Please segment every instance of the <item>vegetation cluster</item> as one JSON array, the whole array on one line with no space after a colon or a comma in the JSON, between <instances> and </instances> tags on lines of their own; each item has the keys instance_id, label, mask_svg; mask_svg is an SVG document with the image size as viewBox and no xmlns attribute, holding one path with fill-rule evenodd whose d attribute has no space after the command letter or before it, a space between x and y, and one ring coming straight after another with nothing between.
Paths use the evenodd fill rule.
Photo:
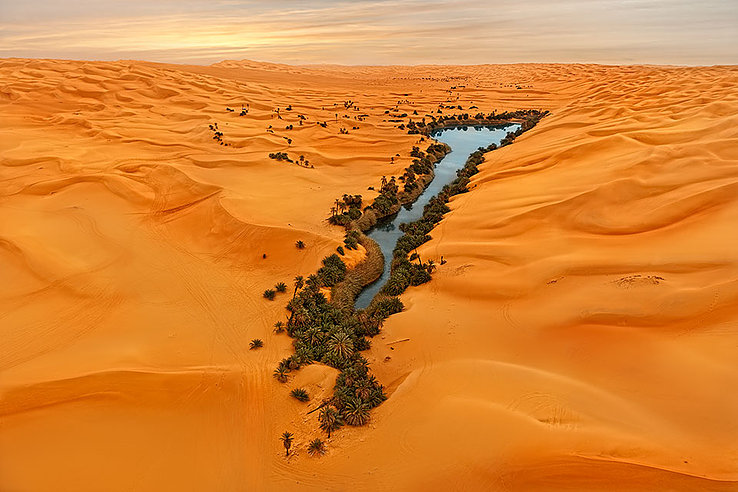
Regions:
<instances>
[{"instance_id":1,"label":"vegetation cluster","mask_svg":"<svg viewBox=\"0 0 738 492\"><path fill-rule=\"evenodd\" d=\"M336 199L335 204L331 209L331 216L328 220L330 224L348 227L352 221L356 220L361 216L362 196L360 195L350 195L344 194L341 200Z\"/></svg>"},{"instance_id":2,"label":"vegetation cluster","mask_svg":"<svg viewBox=\"0 0 738 492\"><path fill-rule=\"evenodd\" d=\"M399 126L400 129L407 129L409 134L422 134L427 136L440 129L457 126L477 126L481 125L490 126L510 122L519 122L523 123L537 118L539 119L548 114L548 111L542 111L531 109L527 110L508 111L499 113L494 112L487 114L480 112L474 114L468 113L461 113L449 115L427 115L419 120L414 120L410 118L407 123Z\"/></svg>"},{"instance_id":3,"label":"vegetation cluster","mask_svg":"<svg viewBox=\"0 0 738 492\"><path fill-rule=\"evenodd\" d=\"M286 161L291 163L295 161L289 158L288 154L285 152L277 152L275 153L270 153L268 158L273 159L279 161Z\"/></svg>"},{"instance_id":4,"label":"vegetation cluster","mask_svg":"<svg viewBox=\"0 0 738 492\"><path fill-rule=\"evenodd\" d=\"M497 148L497 144L492 144L486 147L481 147L470 155L462 169L458 170L456 179L443 187L440 193L432 198L424 208L423 215L416 221L399 225L400 229L404 234L399 238L393 251L393 257L391 266L390 277L380 293L392 296L396 296L402 293L410 286L416 286L429 281L435 268L433 260L424 263L417 253L410 254L423 244L431 239L430 232L442 219L444 214L450 211L447 204L451 197L468 191L468 185L472 176L478 173L478 167L484 160L484 154ZM527 116L516 131L508 133L500 142L500 147L511 144L515 138L536 125L546 113L536 111L526 112Z\"/></svg>"},{"instance_id":5,"label":"vegetation cluster","mask_svg":"<svg viewBox=\"0 0 738 492\"><path fill-rule=\"evenodd\" d=\"M377 278L382 270L382 250L362 233L381 219L398 211L401 204L413 201L433 176L434 166L449 150L445 144L432 144L424 151L414 146L411 155L414 159L399 179L383 177L379 193L371 205L364 207L361 195L343 195L331 210L330 223L345 227L344 247L336 248L341 255L363 243L367 249L367 259L349 272L338 254L333 254L323 258L321 269L306 278L296 276L292 298L287 305L289 319L275 323L275 332L286 331L293 340L294 353L280 361L273 375L280 382L287 382L291 372L311 363L321 363L339 369L332 396L322 401L313 411L318 411L319 427L329 435L344 425L364 425L370 420L370 411L386 399L384 388L371 373L367 360L361 353L371 347L370 338L378 334L384 321L391 315L403 310L403 305L398 295L411 285L418 285L429 281L435 268L433 260L423 262L415 250L421 245L431 239L430 232L449 210L447 203L452 196L468 191L468 184L484 159L484 153L498 147L493 144L473 152L455 179L425 206L423 216L415 222L401 225L403 236L399 239L393 252L390 279L368 307L362 310L354 310L353 301L361 288ZM500 146L509 145L518 136L534 126L547 112L525 110L488 115L478 114L435 118L430 122L408 124L409 132L427 134L447 126L461 126L483 120L482 124L507 122L513 119L520 120L520 128L503 139ZM309 400L308 392L298 387L291 392L292 396L301 401ZM319 455L325 451L321 440L316 439L311 454ZM287 454L292 441L290 434L284 441ZM279 283L269 296L285 290ZM324 288L331 288L331 302L325 295ZM397 181L404 185L401 191Z\"/></svg>"},{"instance_id":6,"label":"vegetation cluster","mask_svg":"<svg viewBox=\"0 0 738 492\"><path fill-rule=\"evenodd\" d=\"M334 286L345 278L346 266L337 254L333 254L323 259L323 267L306 279L296 277L293 297L287 305L289 318L285 324L280 324L294 340L295 353L280 362L274 372L275 378L282 382L287 382L290 373L305 365L319 362L340 370L335 384L333 396L322 403L324 410L321 415L334 411L336 419L327 427L334 431L344 423L350 425L363 425L369 421L369 411L386 399L383 387L369 371L368 361L360 354L371 346L369 338L379 333L381 324L388 316L402 310L402 304L398 298L388 299L362 311L341 308L329 302L321 288ZM302 401L309 397L300 390L292 392L292 396Z\"/></svg>"}]
</instances>

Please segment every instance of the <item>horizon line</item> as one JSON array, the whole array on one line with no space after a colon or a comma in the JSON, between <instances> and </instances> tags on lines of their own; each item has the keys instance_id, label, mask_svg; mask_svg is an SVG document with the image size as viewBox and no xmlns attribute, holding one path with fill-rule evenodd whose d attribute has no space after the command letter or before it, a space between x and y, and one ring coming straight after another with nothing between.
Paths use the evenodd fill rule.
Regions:
<instances>
[{"instance_id":1,"label":"horizon line","mask_svg":"<svg viewBox=\"0 0 738 492\"><path fill-rule=\"evenodd\" d=\"M387 63L357 64L326 62L292 63L247 58L239 59L223 59L212 63L174 62L129 58L109 59L34 57L11 56L9 57L0 57L0 61L8 60L84 62L101 63L115 63L126 62L149 63L163 65L209 67L228 62L241 63L248 62L265 65L297 67L344 67L348 68L363 67L367 68L418 67L457 67L490 66L535 65L572 65L612 67L632 67L697 68L726 67L738 67L738 63L688 64L647 62L625 63L613 63L593 61L558 61L554 62L548 61L495 62L479 63L431 63L403 64Z\"/></svg>"}]
</instances>

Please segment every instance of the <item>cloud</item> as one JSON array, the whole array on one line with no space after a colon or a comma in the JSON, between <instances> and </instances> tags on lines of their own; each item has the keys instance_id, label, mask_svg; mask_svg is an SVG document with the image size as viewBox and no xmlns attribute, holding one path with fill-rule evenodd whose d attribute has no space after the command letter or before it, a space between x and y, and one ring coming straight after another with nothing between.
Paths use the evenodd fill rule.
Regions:
<instances>
[{"instance_id":1,"label":"cloud","mask_svg":"<svg viewBox=\"0 0 738 492\"><path fill-rule=\"evenodd\" d=\"M246 58L293 63L348 63L352 64L425 63L497 63L534 61L676 63L693 64L738 63L738 2L713 0L698 3L679 0L538 0L503 2L416 0L396 1L368 0L334 1L320 0L232 1L170 0L150 1L136 0L122 1L100 0L0 2L0 56L106 59L133 58L170 62L211 63L227 58Z\"/></svg>"}]
</instances>

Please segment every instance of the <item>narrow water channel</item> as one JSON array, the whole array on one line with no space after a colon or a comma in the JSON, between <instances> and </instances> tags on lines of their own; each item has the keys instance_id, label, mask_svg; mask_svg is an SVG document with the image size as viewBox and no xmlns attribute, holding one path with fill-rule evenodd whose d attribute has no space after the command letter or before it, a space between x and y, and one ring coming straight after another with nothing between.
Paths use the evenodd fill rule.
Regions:
<instances>
[{"instance_id":1,"label":"narrow water channel","mask_svg":"<svg viewBox=\"0 0 738 492\"><path fill-rule=\"evenodd\" d=\"M468 127L443 129L433 134L433 138L450 146L451 150L436 166L434 179L413 204L405 206L396 214L383 220L366 234L378 243L385 258L384 270L381 276L374 282L365 287L356 299L355 306L358 310L367 307L389 277L391 262L396 241L403 235L399 228L400 224L415 221L422 216L424 207L433 196L437 195L444 186L456 179L456 171L464 167L469 155L481 147L486 147L493 143L498 144L509 133L518 129L520 125L510 124L505 126L495 127Z\"/></svg>"}]
</instances>

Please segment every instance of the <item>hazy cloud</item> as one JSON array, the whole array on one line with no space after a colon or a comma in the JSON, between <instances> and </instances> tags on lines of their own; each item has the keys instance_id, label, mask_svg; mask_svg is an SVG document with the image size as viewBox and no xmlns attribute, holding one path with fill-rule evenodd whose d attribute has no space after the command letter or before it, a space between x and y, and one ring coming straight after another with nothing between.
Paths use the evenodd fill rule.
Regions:
<instances>
[{"instance_id":1,"label":"hazy cloud","mask_svg":"<svg viewBox=\"0 0 738 492\"><path fill-rule=\"evenodd\" d=\"M691 64L738 63L738 1L626 0L534 0L511 2L412 0L401 1L359 0L343 1L309 0L254 1L150 0L113 1L109 0L41 0L21 2L0 0L0 56L100 59L136 58L156 61L202 63L243 58L294 63L404 64L411 63L494 63L542 61L620 63L670 63Z\"/></svg>"}]
</instances>

